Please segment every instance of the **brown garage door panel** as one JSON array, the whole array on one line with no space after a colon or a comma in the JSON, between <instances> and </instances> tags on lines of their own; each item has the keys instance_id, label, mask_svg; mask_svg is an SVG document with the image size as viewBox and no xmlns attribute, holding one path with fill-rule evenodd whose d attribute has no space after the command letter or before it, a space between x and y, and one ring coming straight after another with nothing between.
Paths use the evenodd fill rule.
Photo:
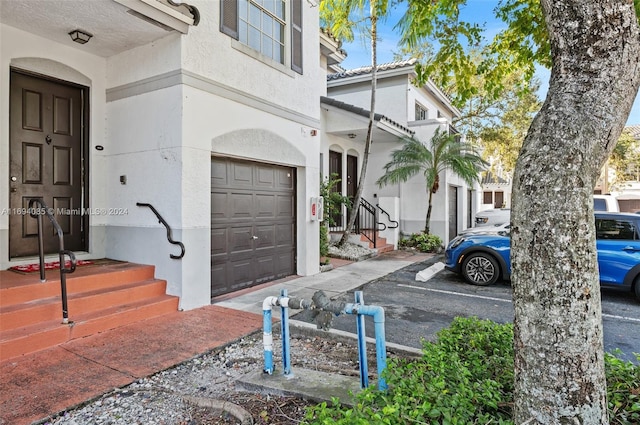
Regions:
<instances>
[{"instance_id":1,"label":"brown garage door panel","mask_svg":"<svg viewBox=\"0 0 640 425\"><path fill-rule=\"evenodd\" d=\"M295 274L295 169L274 165L232 160L224 158L212 158L211 179L211 254L212 296L218 295Z\"/></svg>"},{"instance_id":2,"label":"brown garage door panel","mask_svg":"<svg viewBox=\"0 0 640 425\"><path fill-rule=\"evenodd\" d=\"M229 273L230 271L230 290L232 291L242 289L254 285L254 273L255 269L252 265L252 260L241 260L239 261L234 261L230 262Z\"/></svg>"},{"instance_id":3,"label":"brown garage door panel","mask_svg":"<svg viewBox=\"0 0 640 425\"><path fill-rule=\"evenodd\" d=\"M211 192L211 219L213 223L217 220L223 220L228 218L228 193L224 192Z\"/></svg>"},{"instance_id":4,"label":"brown garage door panel","mask_svg":"<svg viewBox=\"0 0 640 425\"><path fill-rule=\"evenodd\" d=\"M242 162L230 161L228 162L230 169L230 179L229 184L234 187L253 187L253 179L254 164L247 162Z\"/></svg>"},{"instance_id":5,"label":"brown garage door panel","mask_svg":"<svg viewBox=\"0 0 640 425\"><path fill-rule=\"evenodd\" d=\"M241 226L229 228L228 253L240 253L244 252L249 253L253 250L253 242L252 237L254 232L252 226Z\"/></svg>"},{"instance_id":6,"label":"brown garage door panel","mask_svg":"<svg viewBox=\"0 0 640 425\"><path fill-rule=\"evenodd\" d=\"M286 223L277 225L276 234L276 246L281 247L287 247L291 248L291 241L294 240L294 225L290 223Z\"/></svg>"},{"instance_id":7,"label":"brown garage door panel","mask_svg":"<svg viewBox=\"0 0 640 425\"><path fill-rule=\"evenodd\" d=\"M227 240L228 236L228 230L225 228L219 229L215 229L211 228L211 252L212 258L216 256L224 255L226 258L228 244Z\"/></svg>"},{"instance_id":8,"label":"brown garage door panel","mask_svg":"<svg viewBox=\"0 0 640 425\"><path fill-rule=\"evenodd\" d=\"M279 218L293 218L294 216L295 208L293 203L293 199L290 197L282 196L278 196L277 201L277 211L276 216Z\"/></svg>"},{"instance_id":9,"label":"brown garage door panel","mask_svg":"<svg viewBox=\"0 0 640 425\"><path fill-rule=\"evenodd\" d=\"M243 193L235 192L229 194L230 204L231 209L229 212L229 218L238 219L242 218L246 219L254 217L254 195L250 193Z\"/></svg>"}]
</instances>

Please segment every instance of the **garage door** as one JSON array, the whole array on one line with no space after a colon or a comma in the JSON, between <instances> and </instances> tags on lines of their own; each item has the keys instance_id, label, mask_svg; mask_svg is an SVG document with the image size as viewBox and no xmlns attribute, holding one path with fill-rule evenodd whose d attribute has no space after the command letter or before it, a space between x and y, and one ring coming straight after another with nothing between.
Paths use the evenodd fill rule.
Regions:
<instances>
[{"instance_id":1,"label":"garage door","mask_svg":"<svg viewBox=\"0 0 640 425\"><path fill-rule=\"evenodd\" d=\"M211 166L211 281L212 297L263 283L294 274L295 268L295 169L273 165L214 157Z\"/></svg>"}]
</instances>

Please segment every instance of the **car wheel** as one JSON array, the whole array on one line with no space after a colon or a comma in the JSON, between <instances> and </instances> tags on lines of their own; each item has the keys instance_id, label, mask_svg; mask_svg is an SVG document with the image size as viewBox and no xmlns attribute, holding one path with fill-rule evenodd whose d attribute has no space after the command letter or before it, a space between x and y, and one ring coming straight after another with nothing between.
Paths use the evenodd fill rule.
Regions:
<instances>
[{"instance_id":1,"label":"car wheel","mask_svg":"<svg viewBox=\"0 0 640 425\"><path fill-rule=\"evenodd\" d=\"M636 277L635 282L634 280L635 294L637 299L640 300L640 276Z\"/></svg>"},{"instance_id":2,"label":"car wheel","mask_svg":"<svg viewBox=\"0 0 640 425\"><path fill-rule=\"evenodd\" d=\"M500 275L500 271L498 263L490 254L480 252L468 255L462 265L462 275L467 282L474 285L485 286L494 284L498 279Z\"/></svg>"}]
</instances>

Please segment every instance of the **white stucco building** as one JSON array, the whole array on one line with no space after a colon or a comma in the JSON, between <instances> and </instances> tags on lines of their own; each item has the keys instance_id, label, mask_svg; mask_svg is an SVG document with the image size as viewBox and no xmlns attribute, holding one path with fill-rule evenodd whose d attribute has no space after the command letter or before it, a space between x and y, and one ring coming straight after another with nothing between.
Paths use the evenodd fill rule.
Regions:
<instances>
[{"instance_id":1,"label":"white stucco building","mask_svg":"<svg viewBox=\"0 0 640 425\"><path fill-rule=\"evenodd\" d=\"M421 86L415 86L415 59L379 65L377 75L376 119L363 197L372 204L381 206L399 226L397 232L406 235L424 230L428 201L424 178L420 173L405 183L379 188L375 183L383 174L385 164L389 162L392 151L401 147L401 138L414 137L426 143L434 134L437 128L452 135L458 133L451 123L460 113L451 103L443 92L431 82ZM336 172L341 177L343 194L354 194L362 162L370 106L371 66L361 68L329 74L327 80L327 96L321 100L323 129L322 140L322 167L324 177ZM468 187L462 179L449 171L440 176L440 189L433 197L433 208L430 225L431 233L440 236L445 244L462 230L471 226L474 213L477 208L477 188ZM383 235L391 242L397 243L397 236L391 231L385 231ZM380 219L385 220L386 215L382 214Z\"/></svg>"},{"instance_id":2,"label":"white stucco building","mask_svg":"<svg viewBox=\"0 0 640 425\"><path fill-rule=\"evenodd\" d=\"M273 10L245 0L219 2L192 0L188 4L166 0L70 0L60 1L21 0L0 2L0 212L0 268L33 261L37 253L32 222L18 213L34 197L42 198L55 212L70 241L65 243L80 259L105 258L156 265L156 276L168 281L168 293L180 296L180 308L189 309L208 304L213 296L292 274L305 275L319 273L318 223L310 218L310 198L318 196L320 172L320 98L325 92L325 70L320 64L318 9L306 2L272 2ZM184 243L185 255L179 259L180 249L167 241L167 231L149 209L135 204L151 203L171 227L173 239ZM86 44L75 43L68 33L77 29L92 36ZM46 243L49 254L58 251L54 238Z\"/></svg>"}]
</instances>

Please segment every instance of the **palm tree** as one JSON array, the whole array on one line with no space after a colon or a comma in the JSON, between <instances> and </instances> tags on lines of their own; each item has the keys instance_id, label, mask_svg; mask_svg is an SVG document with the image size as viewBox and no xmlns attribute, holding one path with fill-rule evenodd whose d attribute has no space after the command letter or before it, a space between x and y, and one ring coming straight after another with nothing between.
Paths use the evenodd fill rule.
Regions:
<instances>
[{"instance_id":1,"label":"palm tree","mask_svg":"<svg viewBox=\"0 0 640 425\"><path fill-rule=\"evenodd\" d=\"M414 138L404 140L404 144L402 148L393 151L391 161L385 165L385 174L375 182L381 187L390 184L405 182L410 178L422 172L425 178L426 188L428 192L428 205L424 233L429 234L432 209L432 198L439 188L440 173L449 169L459 176L470 186L480 179L480 171L488 165L477 153L476 149L471 144L459 142L455 136L442 132L438 129L430 140L429 146Z\"/></svg>"}]
</instances>

